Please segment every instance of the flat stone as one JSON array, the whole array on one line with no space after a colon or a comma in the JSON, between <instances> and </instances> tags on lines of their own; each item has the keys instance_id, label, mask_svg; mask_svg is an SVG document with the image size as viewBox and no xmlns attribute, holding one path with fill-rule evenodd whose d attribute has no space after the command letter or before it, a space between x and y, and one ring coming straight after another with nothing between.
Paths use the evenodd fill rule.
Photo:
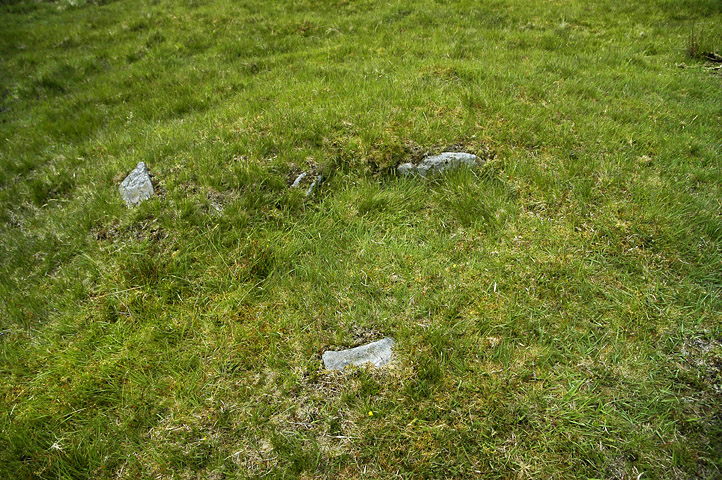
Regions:
<instances>
[{"instance_id":1,"label":"flat stone","mask_svg":"<svg viewBox=\"0 0 722 480\"><path fill-rule=\"evenodd\" d=\"M444 152L439 155L425 157L417 166L411 163L405 163L397 167L397 174L404 176L416 174L426 177L429 173L439 173L454 167L463 166L473 167L478 164L478 156L468 153L458 152Z\"/></svg>"},{"instance_id":2,"label":"flat stone","mask_svg":"<svg viewBox=\"0 0 722 480\"><path fill-rule=\"evenodd\" d=\"M154 193L154 189L149 174L149 172L144 162L139 162L135 168L123 181L118 188L121 196L126 203L127 207L130 208L150 198Z\"/></svg>"},{"instance_id":3,"label":"flat stone","mask_svg":"<svg viewBox=\"0 0 722 480\"><path fill-rule=\"evenodd\" d=\"M339 351L327 351L323 353L322 358L326 369L343 371L346 366L351 365L358 366L370 363L377 367L385 365L391 361L393 354L392 349L394 345L394 340L389 337L384 338L384 339L361 346L350 349Z\"/></svg>"}]
</instances>

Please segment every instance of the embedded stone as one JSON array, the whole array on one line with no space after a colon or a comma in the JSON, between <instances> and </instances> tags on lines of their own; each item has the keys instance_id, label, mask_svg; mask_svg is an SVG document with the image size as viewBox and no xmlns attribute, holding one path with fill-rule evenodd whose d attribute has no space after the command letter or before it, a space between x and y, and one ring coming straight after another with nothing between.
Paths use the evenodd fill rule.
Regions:
<instances>
[{"instance_id":1,"label":"embedded stone","mask_svg":"<svg viewBox=\"0 0 722 480\"><path fill-rule=\"evenodd\" d=\"M410 163L406 163L399 165L397 168L397 172L403 176L413 174L416 167L414 164Z\"/></svg>"},{"instance_id":2,"label":"embedded stone","mask_svg":"<svg viewBox=\"0 0 722 480\"><path fill-rule=\"evenodd\" d=\"M323 176L320 174L314 177L311 182L308 172L305 171L299 174L291 185L291 188L300 188L308 184L308 186L305 192L305 196L310 196L314 191L324 180Z\"/></svg>"},{"instance_id":3,"label":"embedded stone","mask_svg":"<svg viewBox=\"0 0 722 480\"><path fill-rule=\"evenodd\" d=\"M299 174L290 187L295 188L299 187L299 186L301 182L307 175L307 173L305 172L301 172L303 173Z\"/></svg>"},{"instance_id":4,"label":"embedded stone","mask_svg":"<svg viewBox=\"0 0 722 480\"><path fill-rule=\"evenodd\" d=\"M144 162L139 162L135 168L123 181L119 187L119 191L128 208L135 206L148 199L154 194L154 190L148 170Z\"/></svg>"},{"instance_id":5,"label":"embedded stone","mask_svg":"<svg viewBox=\"0 0 722 480\"><path fill-rule=\"evenodd\" d=\"M370 363L376 367L380 367L389 363L392 359L393 353L394 339L387 337L381 340L357 347L340 351L327 351L323 353L322 358L326 369L343 371L346 366L351 365L358 366Z\"/></svg>"},{"instance_id":6,"label":"embedded stone","mask_svg":"<svg viewBox=\"0 0 722 480\"><path fill-rule=\"evenodd\" d=\"M439 173L458 166L465 166L472 167L476 165L479 160L477 156L469 153L457 152L444 152L439 155L425 157L417 166L411 163L405 163L397 167L397 174L404 176L416 174L426 177L429 173Z\"/></svg>"},{"instance_id":7,"label":"embedded stone","mask_svg":"<svg viewBox=\"0 0 722 480\"><path fill-rule=\"evenodd\" d=\"M306 191L305 196L310 196L314 191L323 181L323 177L320 173L313 181Z\"/></svg>"}]
</instances>

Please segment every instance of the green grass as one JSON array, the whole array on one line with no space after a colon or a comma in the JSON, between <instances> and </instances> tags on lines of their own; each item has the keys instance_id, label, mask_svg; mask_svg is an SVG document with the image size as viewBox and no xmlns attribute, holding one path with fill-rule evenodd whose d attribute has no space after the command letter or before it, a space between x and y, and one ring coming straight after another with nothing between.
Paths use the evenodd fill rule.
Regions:
<instances>
[{"instance_id":1,"label":"green grass","mask_svg":"<svg viewBox=\"0 0 722 480\"><path fill-rule=\"evenodd\" d=\"M395 1L351 0L289 1L9 1L0 2L0 477L5 478L610 478L720 478L722 469L722 76L700 54L722 51L722 6L717 0ZM360 369L342 374L322 370L322 351L354 346L386 336L396 338L396 362L390 369ZM486 159L482 167L426 179L396 178L395 165L449 149L470 151ZM118 195L117 184L141 160L154 173L157 196L129 211ZM327 179L311 198L287 187L300 170L322 171Z\"/></svg>"}]
</instances>

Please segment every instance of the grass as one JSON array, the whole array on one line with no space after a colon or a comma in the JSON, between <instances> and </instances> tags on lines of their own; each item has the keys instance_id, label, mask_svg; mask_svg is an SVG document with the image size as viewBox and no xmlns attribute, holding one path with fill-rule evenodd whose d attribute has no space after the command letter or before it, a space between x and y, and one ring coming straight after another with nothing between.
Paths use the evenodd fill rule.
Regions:
<instances>
[{"instance_id":1,"label":"grass","mask_svg":"<svg viewBox=\"0 0 722 480\"><path fill-rule=\"evenodd\" d=\"M721 77L700 55L722 51L722 10L718 1L417 1L47 1L13 0L0 3L0 373L0 472L4 478L645 478L719 478L722 473L722 330ZM359 369L342 374L322 370L322 351L354 346L386 336L396 339L396 362L390 369ZM426 179L396 178L394 166L446 150L471 151L486 160L482 167ZM141 160L155 176L156 196L134 209L125 209L116 185ZM300 170L322 172L327 179L311 198L287 187Z\"/></svg>"}]
</instances>

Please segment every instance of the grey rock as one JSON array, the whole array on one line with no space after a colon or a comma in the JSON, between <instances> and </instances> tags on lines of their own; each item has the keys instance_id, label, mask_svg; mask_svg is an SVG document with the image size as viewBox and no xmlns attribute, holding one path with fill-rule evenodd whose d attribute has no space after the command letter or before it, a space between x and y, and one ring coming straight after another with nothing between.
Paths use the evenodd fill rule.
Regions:
<instances>
[{"instance_id":1,"label":"grey rock","mask_svg":"<svg viewBox=\"0 0 722 480\"><path fill-rule=\"evenodd\" d=\"M327 351L323 353L322 358L326 369L343 371L346 366L351 365L359 366L367 363L371 363L376 367L380 367L387 364L391 361L393 354L392 349L394 345L394 339L387 337L381 340L354 348L340 351Z\"/></svg>"},{"instance_id":2,"label":"grey rock","mask_svg":"<svg viewBox=\"0 0 722 480\"><path fill-rule=\"evenodd\" d=\"M212 208L211 214L214 215L219 215L223 213L223 209L222 205L212 201L210 204L211 210Z\"/></svg>"},{"instance_id":3,"label":"grey rock","mask_svg":"<svg viewBox=\"0 0 722 480\"><path fill-rule=\"evenodd\" d=\"M323 177L319 173L313 180L308 187L305 193L305 196L310 196L314 191L323 181ZM308 173L305 171L298 175L292 184L290 188L300 188L304 183L308 183Z\"/></svg>"},{"instance_id":4,"label":"grey rock","mask_svg":"<svg viewBox=\"0 0 722 480\"><path fill-rule=\"evenodd\" d=\"M119 187L119 191L128 208L137 205L143 201L149 199L154 193L154 189L149 174L149 172L144 162L139 162L135 168L123 181Z\"/></svg>"},{"instance_id":5,"label":"grey rock","mask_svg":"<svg viewBox=\"0 0 722 480\"><path fill-rule=\"evenodd\" d=\"M425 177L431 173L439 173L454 167L461 166L467 166L472 167L477 165L478 157L472 154L460 152L444 152L439 155L431 156L424 158L417 166L410 163L405 163L396 168L399 175L406 175L417 174Z\"/></svg>"},{"instance_id":6,"label":"grey rock","mask_svg":"<svg viewBox=\"0 0 722 480\"><path fill-rule=\"evenodd\" d=\"M305 171L298 175L298 176L295 180L291 186L293 188L297 188L300 184L303 179L307 176L307 173Z\"/></svg>"},{"instance_id":7,"label":"grey rock","mask_svg":"<svg viewBox=\"0 0 722 480\"><path fill-rule=\"evenodd\" d=\"M314 191L316 187L320 185L322 183L323 179L322 175L319 174L310 185L305 194L306 196L310 196Z\"/></svg>"},{"instance_id":8,"label":"grey rock","mask_svg":"<svg viewBox=\"0 0 722 480\"><path fill-rule=\"evenodd\" d=\"M399 165L397 168L397 172L401 175L409 175L413 173L416 167L414 164L410 163L406 163Z\"/></svg>"}]
</instances>

